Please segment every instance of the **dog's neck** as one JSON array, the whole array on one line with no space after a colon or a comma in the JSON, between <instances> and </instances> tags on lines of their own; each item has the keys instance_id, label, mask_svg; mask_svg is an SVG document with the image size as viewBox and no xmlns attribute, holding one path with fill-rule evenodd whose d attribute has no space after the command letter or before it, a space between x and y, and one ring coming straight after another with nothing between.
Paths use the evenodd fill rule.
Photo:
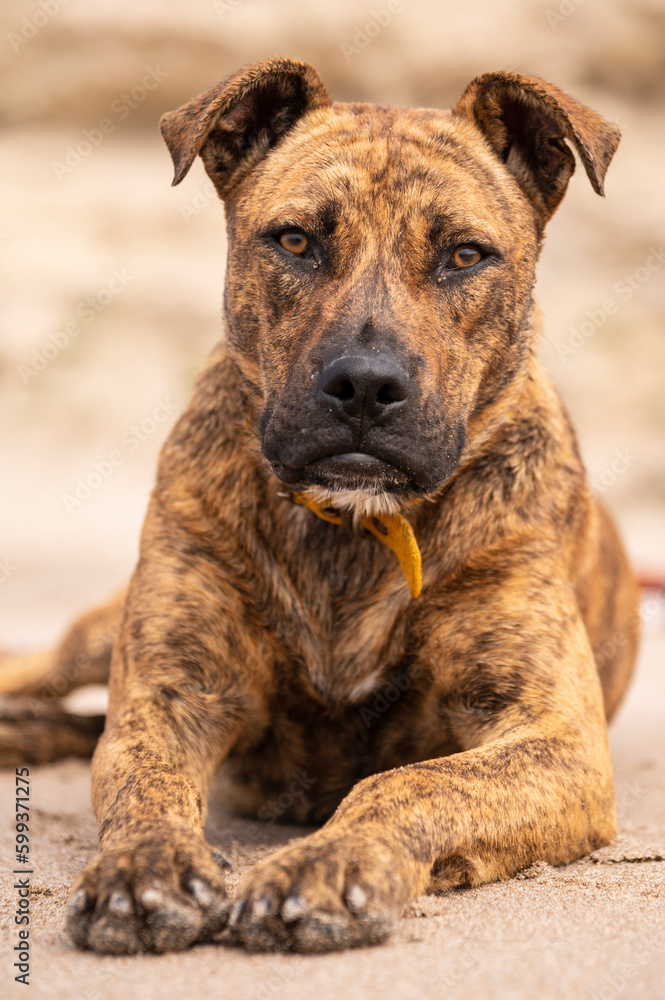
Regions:
<instances>
[{"instance_id":1,"label":"dog's neck","mask_svg":"<svg viewBox=\"0 0 665 1000\"><path fill-rule=\"evenodd\" d=\"M422 564L420 552L412 526L403 515L397 512L391 513L380 512L362 517L360 527L372 534L384 545L396 554L413 598L419 597L422 589ZM308 509L322 519L334 524L343 524L342 516L336 505L337 501L337 494L323 501L312 500L307 494L311 491L294 492L293 498L296 503Z\"/></svg>"}]
</instances>

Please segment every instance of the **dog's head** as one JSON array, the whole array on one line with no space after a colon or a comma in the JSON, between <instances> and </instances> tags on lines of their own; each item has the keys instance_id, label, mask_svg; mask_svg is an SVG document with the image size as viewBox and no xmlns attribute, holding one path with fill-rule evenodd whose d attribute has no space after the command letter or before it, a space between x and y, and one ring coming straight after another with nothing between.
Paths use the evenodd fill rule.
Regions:
<instances>
[{"instance_id":1,"label":"dog's head","mask_svg":"<svg viewBox=\"0 0 665 1000\"><path fill-rule=\"evenodd\" d=\"M184 177L198 153L226 206L229 238L225 309L230 350L262 400L258 430L263 453L284 484L317 487L357 505L374 496L384 509L439 490L450 479L480 434L509 408L524 376L532 346L532 289L544 225L560 202L576 163L566 140L576 147L594 189L601 194L604 176L619 139L619 130L551 84L514 73L493 73L474 79L452 111L410 110L331 102L316 72L305 63L273 58L244 69L161 120L162 131L175 163L175 184Z\"/></svg>"}]
</instances>

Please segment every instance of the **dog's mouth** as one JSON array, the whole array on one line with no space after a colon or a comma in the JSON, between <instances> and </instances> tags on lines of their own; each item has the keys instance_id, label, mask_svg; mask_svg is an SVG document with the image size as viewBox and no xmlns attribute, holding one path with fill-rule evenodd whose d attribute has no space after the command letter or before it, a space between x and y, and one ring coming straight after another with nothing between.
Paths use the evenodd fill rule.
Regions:
<instances>
[{"instance_id":1,"label":"dog's mouth","mask_svg":"<svg viewBox=\"0 0 665 1000\"><path fill-rule=\"evenodd\" d=\"M363 452L348 452L321 457L300 468L293 468L276 463L271 463L274 471L281 481L289 485L313 485L322 487L332 493L351 490L362 490L374 493L401 493L407 490L412 491L414 486L410 476L406 472L387 461Z\"/></svg>"}]
</instances>

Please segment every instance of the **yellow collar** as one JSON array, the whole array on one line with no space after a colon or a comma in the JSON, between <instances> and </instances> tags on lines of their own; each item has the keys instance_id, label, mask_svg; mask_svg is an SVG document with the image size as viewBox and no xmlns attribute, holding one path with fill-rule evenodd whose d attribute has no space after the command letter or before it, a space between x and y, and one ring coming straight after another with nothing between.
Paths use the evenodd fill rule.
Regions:
<instances>
[{"instance_id":1,"label":"yellow collar","mask_svg":"<svg viewBox=\"0 0 665 1000\"><path fill-rule=\"evenodd\" d=\"M396 554L413 598L417 598L421 593L422 583L421 554L412 527L402 514L381 514L364 517L361 523L363 528L371 533L383 544ZM332 498L328 503L319 503L309 498L302 492L295 492L292 497L296 503L310 510L323 520L335 524L342 524L342 517L334 507Z\"/></svg>"}]
</instances>

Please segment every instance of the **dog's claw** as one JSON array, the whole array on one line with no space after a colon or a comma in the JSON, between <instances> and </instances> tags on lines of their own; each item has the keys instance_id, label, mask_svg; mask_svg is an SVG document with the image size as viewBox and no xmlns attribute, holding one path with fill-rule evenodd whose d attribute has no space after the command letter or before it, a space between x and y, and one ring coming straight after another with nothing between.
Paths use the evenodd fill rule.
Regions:
<instances>
[{"instance_id":1,"label":"dog's claw","mask_svg":"<svg viewBox=\"0 0 665 1000\"><path fill-rule=\"evenodd\" d=\"M348 908L353 913L358 913L364 910L367 903L367 893L358 885L352 885L347 891L345 897Z\"/></svg>"},{"instance_id":2,"label":"dog's claw","mask_svg":"<svg viewBox=\"0 0 665 1000\"><path fill-rule=\"evenodd\" d=\"M75 892L70 901L69 908L70 915L74 917L78 916L87 910L91 903L91 898L89 894L84 888L80 888Z\"/></svg>"},{"instance_id":3,"label":"dog's claw","mask_svg":"<svg viewBox=\"0 0 665 1000\"><path fill-rule=\"evenodd\" d=\"M202 880L197 878L192 878L188 884L187 888L198 904L203 907L209 906L212 902L213 896L209 886Z\"/></svg>"},{"instance_id":4,"label":"dog's claw","mask_svg":"<svg viewBox=\"0 0 665 1000\"><path fill-rule=\"evenodd\" d=\"M232 870L232 866L231 864L224 855L223 852L217 849L213 849L212 854L213 858L220 868L228 870Z\"/></svg>"},{"instance_id":5,"label":"dog's claw","mask_svg":"<svg viewBox=\"0 0 665 1000\"><path fill-rule=\"evenodd\" d=\"M281 917L285 923L291 923L305 916L308 910L305 900L299 896L289 896L283 904L281 911Z\"/></svg>"},{"instance_id":6,"label":"dog's claw","mask_svg":"<svg viewBox=\"0 0 665 1000\"><path fill-rule=\"evenodd\" d=\"M253 905L252 912L252 920L263 920L270 912L272 907L271 900L264 896L258 899Z\"/></svg>"},{"instance_id":7,"label":"dog's claw","mask_svg":"<svg viewBox=\"0 0 665 1000\"><path fill-rule=\"evenodd\" d=\"M229 920L229 925L232 927L236 927L241 919L247 906L247 899L242 899L235 901L231 909Z\"/></svg>"},{"instance_id":8,"label":"dog's claw","mask_svg":"<svg viewBox=\"0 0 665 1000\"><path fill-rule=\"evenodd\" d=\"M124 917L128 916L132 911L132 907L130 899L124 892L116 891L111 896L108 903L108 911L115 916Z\"/></svg>"},{"instance_id":9,"label":"dog's claw","mask_svg":"<svg viewBox=\"0 0 665 1000\"><path fill-rule=\"evenodd\" d=\"M158 887L152 887L145 890L140 897L140 903L146 910L151 911L164 904L164 894Z\"/></svg>"}]
</instances>

